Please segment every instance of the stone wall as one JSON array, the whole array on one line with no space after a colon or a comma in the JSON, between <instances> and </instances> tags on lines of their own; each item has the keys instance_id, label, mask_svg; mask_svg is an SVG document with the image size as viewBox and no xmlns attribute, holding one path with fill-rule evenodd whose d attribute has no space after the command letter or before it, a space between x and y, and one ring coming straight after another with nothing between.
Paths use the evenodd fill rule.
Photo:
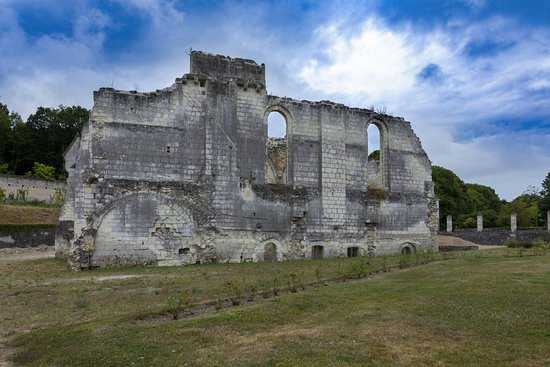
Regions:
<instances>
[{"instance_id":1,"label":"stone wall","mask_svg":"<svg viewBox=\"0 0 550 367\"><path fill-rule=\"evenodd\" d=\"M0 248L25 247L36 247L42 245L54 246L55 242L56 225L0 225Z\"/></svg>"},{"instance_id":2,"label":"stone wall","mask_svg":"<svg viewBox=\"0 0 550 367\"><path fill-rule=\"evenodd\" d=\"M480 232L475 229L467 229L450 232L441 232L441 235L458 237L462 239L482 245L504 245L507 240L514 238L522 242L530 242L538 237L550 240L550 231L542 229L524 230L518 230L514 233L509 230L495 229L488 228Z\"/></svg>"},{"instance_id":3,"label":"stone wall","mask_svg":"<svg viewBox=\"0 0 550 367\"><path fill-rule=\"evenodd\" d=\"M0 189L2 189L6 198L11 194L16 198L18 194L18 190L23 190L25 193L25 200L34 200L43 201L49 203L53 202L56 194L56 190L65 190L66 186L66 183L62 181L49 181L31 177L0 174Z\"/></svg>"},{"instance_id":4,"label":"stone wall","mask_svg":"<svg viewBox=\"0 0 550 367\"><path fill-rule=\"evenodd\" d=\"M434 250L438 211L431 178L431 164L418 139L405 119L325 101L315 102L267 95L265 84L265 66L250 60L191 52L191 73L180 78L170 87L150 93L141 93L102 88L94 94L94 103L89 122L67 152L65 167L69 174L68 191L60 220L62 225L56 240L57 256L67 256L72 268L141 264L167 265L219 261L261 261L265 258L289 259L346 256L348 247L358 247L359 253L382 254L399 252L403 247ZM269 141L267 134L267 116L275 110L286 118L287 131L284 141ZM381 132L381 155L379 164L368 164L367 127L374 123Z\"/></svg>"}]
</instances>

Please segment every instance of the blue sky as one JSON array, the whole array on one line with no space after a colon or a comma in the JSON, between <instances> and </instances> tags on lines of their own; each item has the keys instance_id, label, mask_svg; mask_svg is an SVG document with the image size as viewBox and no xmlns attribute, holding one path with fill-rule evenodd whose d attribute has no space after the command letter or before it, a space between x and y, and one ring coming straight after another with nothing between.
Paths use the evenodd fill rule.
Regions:
<instances>
[{"instance_id":1,"label":"blue sky","mask_svg":"<svg viewBox=\"0 0 550 367\"><path fill-rule=\"evenodd\" d=\"M89 0L0 0L0 100L25 117L39 106L73 105L92 106L92 91L104 86L145 91L163 88L188 71L188 49L193 49L252 59L266 64L268 92L276 95L315 100L330 99L347 105L382 109L411 121L433 163L453 170L466 181L489 185L495 188L501 197L511 200L531 185L539 185L550 170L550 1L421 0L411 1L249 1Z\"/></svg>"}]
</instances>

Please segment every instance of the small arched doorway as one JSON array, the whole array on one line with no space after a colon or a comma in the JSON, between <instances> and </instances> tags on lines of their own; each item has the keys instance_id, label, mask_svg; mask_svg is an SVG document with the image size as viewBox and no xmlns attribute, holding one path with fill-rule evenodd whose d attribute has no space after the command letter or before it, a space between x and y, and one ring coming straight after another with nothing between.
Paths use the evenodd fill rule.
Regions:
<instances>
[{"instance_id":1,"label":"small arched doorway","mask_svg":"<svg viewBox=\"0 0 550 367\"><path fill-rule=\"evenodd\" d=\"M401 255L410 255L416 252L416 248L414 244L409 243L405 243L401 245L400 251Z\"/></svg>"},{"instance_id":2,"label":"small arched doorway","mask_svg":"<svg viewBox=\"0 0 550 367\"><path fill-rule=\"evenodd\" d=\"M264 261L267 262L276 262L277 260L277 248L275 244L276 243L270 242L264 245Z\"/></svg>"},{"instance_id":3,"label":"small arched doorway","mask_svg":"<svg viewBox=\"0 0 550 367\"><path fill-rule=\"evenodd\" d=\"M313 246L312 247L312 251L311 255L312 259L323 259L324 255L324 247L320 245L315 245Z\"/></svg>"}]
</instances>

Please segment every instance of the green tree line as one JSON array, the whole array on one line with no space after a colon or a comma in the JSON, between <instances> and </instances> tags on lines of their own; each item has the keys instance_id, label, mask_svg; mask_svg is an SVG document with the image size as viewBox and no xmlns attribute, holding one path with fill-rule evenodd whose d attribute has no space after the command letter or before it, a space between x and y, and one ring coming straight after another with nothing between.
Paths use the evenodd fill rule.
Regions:
<instances>
[{"instance_id":1,"label":"green tree line","mask_svg":"<svg viewBox=\"0 0 550 367\"><path fill-rule=\"evenodd\" d=\"M550 171L542 183L542 189L538 190L530 186L525 192L510 202L500 199L493 188L479 184L465 183L452 171L439 166L432 166L432 175L436 195L439 200L440 218L440 225L442 229L446 228L446 217L450 214L453 218L453 224L455 228L474 228L477 224L477 216L480 212L483 216L484 227L510 227L510 215L513 212L517 213L518 227L534 227L543 226L546 221L546 214L550 207Z\"/></svg>"},{"instance_id":2,"label":"green tree line","mask_svg":"<svg viewBox=\"0 0 550 367\"><path fill-rule=\"evenodd\" d=\"M56 108L40 107L24 121L18 113L10 110L7 105L0 103L0 173L6 173L20 175L31 173L38 175L47 174L48 178L64 179L66 175L63 164L63 154L74 138L81 130L84 124L88 121L89 111L81 106L60 106ZM53 167L53 173L50 168L44 167Z\"/></svg>"}]
</instances>

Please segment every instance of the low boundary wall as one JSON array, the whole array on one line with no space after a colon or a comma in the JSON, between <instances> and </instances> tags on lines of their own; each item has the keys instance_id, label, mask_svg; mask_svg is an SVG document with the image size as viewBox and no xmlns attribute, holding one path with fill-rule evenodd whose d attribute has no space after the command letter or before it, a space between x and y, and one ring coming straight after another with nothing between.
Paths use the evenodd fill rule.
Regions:
<instances>
[{"instance_id":1,"label":"low boundary wall","mask_svg":"<svg viewBox=\"0 0 550 367\"><path fill-rule=\"evenodd\" d=\"M55 242L56 225L28 225L4 224L0 226L0 248L32 247L36 247L42 245L54 246Z\"/></svg>"},{"instance_id":2,"label":"low boundary wall","mask_svg":"<svg viewBox=\"0 0 550 367\"><path fill-rule=\"evenodd\" d=\"M0 187L4 192L6 198L11 194L16 198L18 190L24 190L26 194L25 200L29 201L34 200L43 201L51 204L56 194L56 189L66 189L66 182L54 180L50 181L31 177L0 174Z\"/></svg>"},{"instance_id":3,"label":"low boundary wall","mask_svg":"<svg viewBox=\"0 0 550 367\"><path fill-rule=\"evenodd\" d=\"M505 245L506 240L514 238L522 242L530 242L537 238L542 238L550 240L550 232L544 229L540 229L518 230L514 233L509 230L497 229L493 229L489 228L479 232L475 229L467 229L454 231L450 232L440 231L438 235L457 237L477 244L486 245Z\"/></svg>"}]
</instances>

